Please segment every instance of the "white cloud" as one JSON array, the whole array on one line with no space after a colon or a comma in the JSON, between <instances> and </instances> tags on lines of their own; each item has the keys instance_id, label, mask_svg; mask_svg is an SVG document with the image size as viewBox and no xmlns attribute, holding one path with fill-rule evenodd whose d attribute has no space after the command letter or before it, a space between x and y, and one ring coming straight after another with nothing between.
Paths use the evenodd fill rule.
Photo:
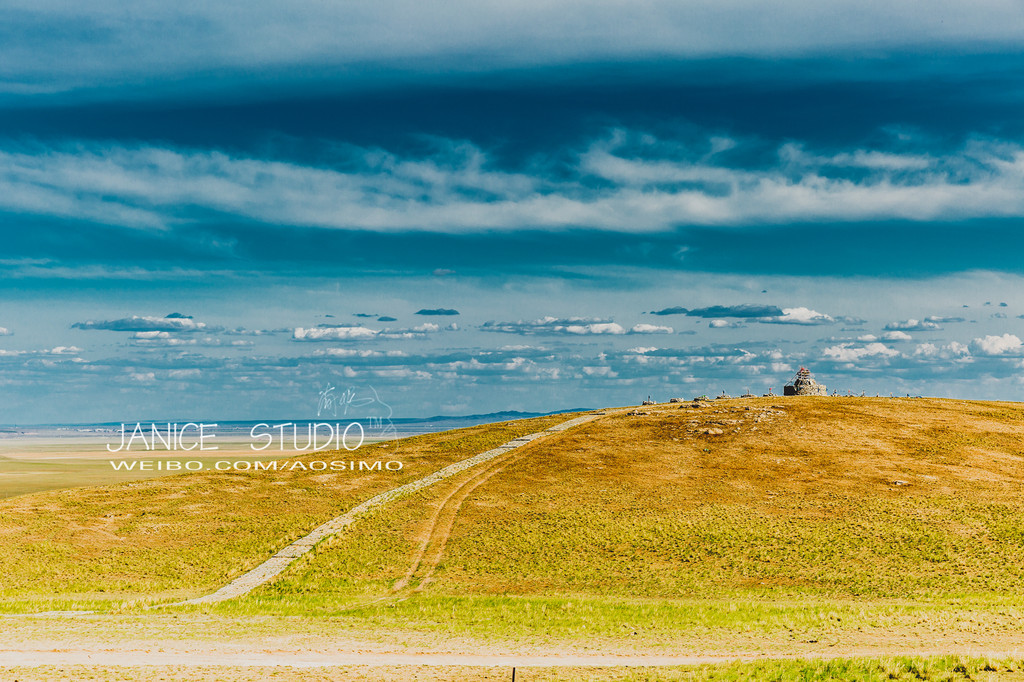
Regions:
<instances>
[{"instance_id":1,"label":"white cloud","mask_svg":"<svg viewBox=\"0 0 1024 682\"><path fill-rule=\"evenodd\" d=\"M136 332L130 336L130 344L137 347L181 347L185 346L196 347L219 347L223 345L222 339L212 335L197 335L193 334L181 336L164 332ZM242 341L240 346L245 347L252 345L252 341ZM235 347L240 347L239 341L233 341L228 344Z\"/></svg>"},{"instance_id":2,"label":"white cloud","mask_svg":"<svg viewBox=\"0 0 1024 682\"><path fill-rule=\"evenodd\" d=\"M72 324L74 328L89 330L100 330L126 332L135 332L133 338L159 338L157 337L147 337L138 335L154 332L183 332L216 331L216 329L208 328L206 324L184 316L174 314L164 317L134 315L130 317L111 320L92 320Z\"/></svg>"},{"instance_id":3,"label":"white cloud","mask_svg":"<svg viewBox=\"0 0 1024 682\"><path fill-rule=\"evenodd\" d=\"M1018 354L1022 349L1022 342L1020 338L1012 334L1006 333L1000 336L988 335L982 338L975 338L970 345L976 354L991 355Z\"/></svg>"},{"instance_id":4,"label":"white cloud","mask_svg":"<svg viewBox=\"0 0 1024 682\"><path fill-rule=\"evenodd\" d=\"M327 341L368 339L376 337L380 331L362 327L324 327L308 328L296 327L293 332L293 339L297 341Z\"/></svg>"},{"instance_id":5,"label":"white cloud","mask_svg":"<svg viewBox=\"0 0 1024 682\"><path fill-rule=\"evenodd\" d=\"M235 336L263 336L272 335L284 332L291 332L291 329L281 328L267 330L261 329L248 329L240 327L224 331L224 335Z\"/></svg>"},{"instance_id":6,"label":"white cloud","mask_svg":"<svg viewBox=\"0 0 1024 682\"><path fill-rule=\"evenodd\" d=\"M924 170L934 163L934 158L925 155L899 154L876 151L857 150L851 153L843 153L827 158L818 159L819 163L841 167L850 167L866 169L901 170Z\"/></svg>"},{"instance_id":7,"label":"white cloud","mask_svg":"<svg viewBox=\"0 0 1024 682\"><path fill-rule=\"evenodd\" d=\"M942 329L937 323L927 320L923 321L913 318L905 320L891 323L885 325L884 329L892 331L936 331Z\"/></svg>"},{"instance_id":8,"label":"white cloud","mask_svg":"<svg viewBox=\"0 0 1024 682\"><path fill-rule=\"evenodd\" d=\"M903 331L890 331L884 333L881 338L886 341L908 341L912 340L912 336Z\"/></svg>"},{"instance_id":9,"label":"white cloud","mask_svg":"<svg viewBox=\"0 0 1024 682\"><path fill-rule=\"evenodd\" d=\"M823 351L823 355L828 358L841 362L855 362L867 357L877 357L888 358L895 357L900 355L899 351L886 346L882 343L876 342L857 347L850 344L843 344L826 348Z\"/></svg>"},{"instance_id":10,"label":"white cloud","mask_svg":"<svg viewBox=\"0 0 1024 682\"><path fill-rule=\"evenodd\" d=\"M528 322L521 321L515 322L488 322L479 327L483 331L528 334L590 335L605 334L619 335L627 333L625 329L620 325L611 321L593 318L558 318L548 316Z\"/></svg>"},{"instance_id":11,"label":"white cloud","mask_svg":"<svg viewBox=\"0 0 1024 682\"><path fill-rule=\"evenodd\" d=\"M777 324L811 325L832 324L836 321L831 316L803 307L796 307L794 308L783 308L783 315L758 319L759 322Z\"/></svg>"},{"instance_id":12,"label":"white cloud","mask_svg":"<svg viewBox=\"0 0 1024 682\"><path fill-rule=\"evenodd\" d=\"M39 356L59 356L72 355L76 356L84 350L75 346L56 346L49 349L25 350L10 350L0 349L0 357Z\"/></svg>"},{"instance_id":13,"label":"white cloud","mask_svg":"<svg viewBox=\"0 0 1024 682\"><path fill-rule=\"evenodd\" d=\"M318 349L313 352L313 356L324 356L344 358L387 358L406 357L407 354L403 351L394 350L384 351L365 349L328 348L326 349Z\"/></svg>"},{"instance_id":14,"label":"white cloud","mask_svg":"<svg viewBox=\"0 0 1024 682\"><path fill-rule=\"evenodd\" d=\"M674 332L673 328L668 326L663 326L641 323L633 326L628 332L632 334L670 334Z\"/></svg>"},{"instance_id":15,"label":"white cloud","mask_svg":"<svg viewBox=\"0 0 1024 682\"><path fill-rule=\"evenodd\" d=\"M587 334L625 334L625 329L620 325L613 322L605 323L576 324L564 326L564 330L569 333L582 335Z\"/></svg>"},{"instance_id":16,"label":"white cloud","mask_svg":"<svg viewBox=\"0 0 1024 682\"><path fill-rule=\"evenodd\" d=\"M82 352L82 349L75 346L56 346L49 351L50 354L55 355L62 355L77 354Z\"/></svg>"},{"instance_id":17,"label":"white cloud","mask_svg":"<svg viewBox=\"0 0 1024 682\"><path fill-rule=\"evenodd\" d=\"M4 327L0 327L0 336L8 336L12 334L8 329Z\"/></svg>"},{"instance_id":18,"label":"white cloud","mask_svg":"<svg viewBox=\"0 0 1024 682\"><path fill-rule=\"evenodd\" d=\"M391 369L378 369L368 370L368 373L376 377L400 380L407 380L428 381L433 379L431 373L421 370L416 370L408 368L393 368Z\"/></svg>"},{"instance_id":19,"label":"white cloud","mask_svg":"<svg viewBox=\"0 0 1024 682\"><path fill-rule=\"evenodd\" d=\"M938 345L931 343L925 343L917 345L913 353L914 357L942 358L947 359L970 360L970 351L967 345L957 342L952 342L945 345Z\"/></svg>"}]
</instances>

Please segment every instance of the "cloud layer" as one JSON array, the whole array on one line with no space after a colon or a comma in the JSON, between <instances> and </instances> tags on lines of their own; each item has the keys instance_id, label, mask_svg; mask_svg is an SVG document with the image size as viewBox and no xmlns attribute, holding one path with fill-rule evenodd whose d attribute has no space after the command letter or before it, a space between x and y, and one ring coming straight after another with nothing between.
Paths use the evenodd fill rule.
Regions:
<instances>
[{"instance_id":1,"label":"cloud layer","mask_svg":"<svg viewBox=\"0 0 1024 682\"><path fill-rule=\"evenodd\" d=\"M130 317L111 320L106 320L79 322L72 325L73 328L88 330L100 330L126 332L183 332L212 331L205 323L196 321L191 318L172 313L166 317L142 316L134 315Z\"/></svg>"},{"instance_id":2,"label":"cloud layer","mask_svg":"<svg viewBox=\"0 0 1024 682\"><path fill-rule=\"evenodd\" d=\"M326 75L348 73L346 69L367 63L407 71L428 71L442 65L455 70L485 70L489 68L597 60L735 55L786 55L913 46L969 45L982 41L1015 41L1024 30L1024 21L1014 3L983 0L968 5L950 0L936 0L924 11L919 3L903 0L877 4L839 0L826 5L800 0L784 0L770 4L736 0L707 4L653 0L640 6L607 0L572 0L556 4L527 0L510 5L456 0L437 5L402 0L373 4L293 2L286 8L270 2L162 3L153 1L101 0L70 5L52 0L7 2L0 16L0 73L8 91L31 92L223 71L301 70Z\"/></svg>"},{"instance_id":3,"label":"cloud layer","mask_svg":"<svg viewBox=\"0 0 1024 682\"><path fill-rule=\"evenodd\" d=\"M926 9L911 0L871 3L838 0L825 5L804 0L782 0L768 5L750 0L729 0L712 5L654 0L639 6L608 0L570 0L556 4L527 0L512 5L455 0L438 5L401 0L372 4L295 2L286 8L270 2L164 3L150 1L104 0L75 3L18 0L6 3L0 15L0 75L7 90L17 92L47 91L209 73L299 71L327 76L350 75L351 68L366 64L407 72L428 72L442 67L460 72L594 60L735 55L787 55L914 46L974 45L982 41L1014 42L1024 30L1024 21L1015 3L983 0L968 5L952 0L935 0Z\"/></svg>"},{"instance_id":4,"label":"cloud layer","mask_svg":"<svg viewBox=\"0 0 1024 682\"><path fill-rule=\"evenodd\" d=\"M584 228L628 232L659 232L686 225L718 226L819 221L843 222L881 220L948 221L982 217L1024 216L1024 147L1008 142L975 140L944 156L859 149L829 155L815 154L789 142L778 150L772 164L751 167L712 153L722 139L709 140L706 150L695 150L673 142L618 130L575 153L575 163L556 172L544 159L512 169L470 142L436 141L434 153L413 158L370 148L338 147L324 165L315 166L200 150L82 144L71 147L0 148L0 210L153 230L160 230L218 216L283 225L382 231L478 232L492 230Z\"/></svg>"}]
</instances>

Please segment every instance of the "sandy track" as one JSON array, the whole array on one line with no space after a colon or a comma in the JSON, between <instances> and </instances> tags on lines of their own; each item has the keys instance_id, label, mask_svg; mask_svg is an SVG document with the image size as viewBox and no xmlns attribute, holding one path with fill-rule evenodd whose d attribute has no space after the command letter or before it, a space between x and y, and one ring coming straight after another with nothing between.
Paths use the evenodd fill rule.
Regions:
<instances>
[{"instance_id":1,"label":"sandy track","mask_svg":"<svg viewBox=\"0 0 1024 682\"><path fill-rule=\"evenodd\" d=\"M105 645L48 649L38 648L0 649L0 667L59 665L91 665L95 666L276 667L309 668L340 666L390 667L397 666L544 667L644 667L712 664L739 661L803 659L830 659L860 657L901 656L932 656L961 655L994 659L1021 658L1021 650L978 650L967 648L935 650L903 650L875 647L821 650L799 653L705 653L685 655L602 654L470 653L433 652L272 650L262 648L255 642L250 650L219 650L201 646L196 648L130 648Z\"/></svg>"},{"instance_id":2,"label":"sandy track","mask_svg":"<svg viewBox=\"0 0 1024 682\"><path fill-rule=\"evenodd\" d=\"M161 651L122 649L71 649L54 650L0 650L0 667L52 665L62 665L201 666L257 667L284 666L297 668L337 666L402 666L406 665L507 667L645 666L690 665L738 660L737 656L683 656L541 655L489 654L338 652L332 653L274 651L202 652L165 649Z\"/></svg>"}]
</instances>

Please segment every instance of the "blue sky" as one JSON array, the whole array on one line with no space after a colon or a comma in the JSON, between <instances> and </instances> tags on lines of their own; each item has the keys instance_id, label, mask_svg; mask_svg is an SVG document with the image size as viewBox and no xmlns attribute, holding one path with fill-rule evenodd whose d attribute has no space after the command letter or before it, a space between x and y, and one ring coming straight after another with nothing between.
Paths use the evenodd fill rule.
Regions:
<instances>
[{"instance_id":1,"label":"blue sky","mask_svg":"<svg viewBox=\"0 0 1024 682\"><path fill-rule=\"evenodd\" d=\"M800 2L760 3L407 3L193 3L6 3L0 14L0 423L308 417L324 385L376 389L400 416L559 409L781 387L803 363L838 391L1024 399L1024 235L1024 95L1020 83L1024 13L1014 3Z\"/></svg>"}]
</instances>

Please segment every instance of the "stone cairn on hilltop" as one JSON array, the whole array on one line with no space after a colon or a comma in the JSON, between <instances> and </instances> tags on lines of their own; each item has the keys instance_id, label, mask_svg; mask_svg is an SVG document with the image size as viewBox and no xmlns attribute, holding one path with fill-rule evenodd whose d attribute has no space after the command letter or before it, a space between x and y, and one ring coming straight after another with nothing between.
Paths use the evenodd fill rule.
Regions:
<instances>
[{"instance_id":1,"label":"stone cairn on hilltop","mask_svg":"<svg viewBox=\"0 0 1024 682\"><path fill-rule=\"evenodd\" d=\"M804 367L800 367L793 380L784 386L784 396L810 395L823 396L827 395L826 386L817 382L809 370Z\"/></svg>"}]
</instances>

